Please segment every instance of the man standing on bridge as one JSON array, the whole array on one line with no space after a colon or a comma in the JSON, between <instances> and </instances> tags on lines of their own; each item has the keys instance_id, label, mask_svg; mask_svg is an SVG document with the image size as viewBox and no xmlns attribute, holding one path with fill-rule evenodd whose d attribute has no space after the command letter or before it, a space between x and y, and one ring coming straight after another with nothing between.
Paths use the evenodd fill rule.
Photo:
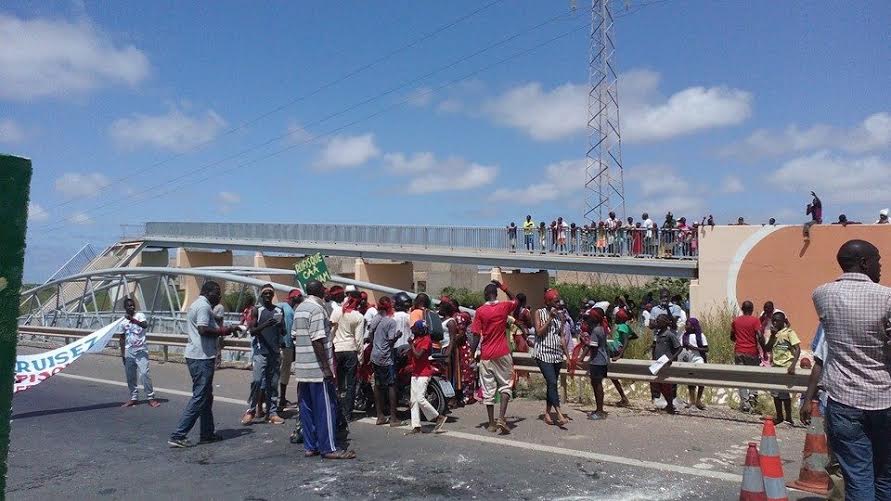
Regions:
<instances>
[{"instance_id":1,"label":"man standing on bridge","mask_svg":"<svg viewBox=\"0 0 891 501\"><path fill-rule=\"evenodd\" d=\"M221 436L215 432L212 409L213 399L213 378L215 370L216 346L217 337L230 335L238 330L236 326L218 327L213 316L213 307L220 302L221 290L219 284L213 281L206 281L201 289L200 295L191 305L187 314L187 326L188 342L184 351L186 362L193 384L193 394L184 411L176 431L171 435L167 443L172 447L183 448L192 446L186 436L200 417L200 443L208 443L222 440Z\"/></svg>"},{"instance_id":2,"label":"man standing on bridge","mask_svg":"<svg viewBox=\"0 0 891 501\"><path fill-rule=\"evenodd\" d=\"M822 383L828 394L826 413L827 438L840 463L845 482L845 498L851 500L891 500L891 289L878 284L881 274L880 254L875 246L863 240L851 240L842 245L836 257L843 273L839 278L816 289L813 294L814 305L823 327L827 351Z\"/></svg>"},{"instance_id":3,"label":"man standing on bridge","mask_svg":"<svg viewBox=\"0 0 891 501\"><path fill-rule=\"evenodd\" d=\"M513 386L513 364L506 330L508 317L517 308L518 303L505 285L494 280L484 288L484 296L486 303L478 308L470 328L473 334L481 337L481 350L479 372L483 388L483 398L488 414L488 431L507 435L510 431L505 421L505 417ZM500 411L497 423L494 416L494 406L496 393L500 394ZM507 295L510 301L497 301L499 289Z\"/></svg>"},{"instance_id":4,"label":"man standing on bridge","mask_svg":"<svg viewBox=\"0 0 891 501\"><path fill-rule=\"evenodd\" d=\"M306 284L305 291L308 298L295 308L293 328L292 334L295 346L296 378L298 385L299 414L304 436L305 457L320 456L327 459L354 459L357 455L352 451L337 451L335 438L338 409L337 405L333 370L334 348L330 333L330 313L324 301L326 291L321 282L314 280Z\"/></svg>"},{"instance_id":5,"label":"man standing on bridge","mask_svg":"<svg viewBox=\"0 0 891 501\"><path fill-rule=\"evenodd\" d=\"M525 247L528 252L534 252L535 248L534 241L534 236L535 224L532 220L531 215L527 215L525 220L523 224L523 230Z\"/></svg>"}]
</instances>

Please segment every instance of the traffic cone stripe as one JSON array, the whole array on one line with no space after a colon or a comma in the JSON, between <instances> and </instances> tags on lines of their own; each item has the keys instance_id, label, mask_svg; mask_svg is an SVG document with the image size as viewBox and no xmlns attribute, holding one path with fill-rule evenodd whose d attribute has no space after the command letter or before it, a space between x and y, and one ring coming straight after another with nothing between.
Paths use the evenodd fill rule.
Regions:
<instances>
[{"instance_id":1,"label":"traffic cone stripe","mask_svg":"<svg viewBox=\"0 0 891 501\"><path fill-rule=\"evenodd\" d=\"M829 461L827 440L824 432L823 421L818 402L811 402L812 417L805 441L802 464L798 480L790 483L792 487L824 496L828 495L828 492L831 482L825 468Z\"/></svg>"},{"instance_id":2,"label":"traffic cone stripe","mask_svg":"<svg viewBox=\"0 0 891 501\"><path fill-rule=\"evenodd\" d=\"M764 482L765 493L768 500L788 500L786 488L783 478L769 478L765 475Z\"/></svg>"},{"instance_id":3,"label":"traffic cone stripe","mask_svg":"<svg viewBox=\"0 0 891 501\"><path fill-rule=\"evenodd\" d=\"M763 439L761 443L760 452L762 458L765 456L779 456L779 449L778 444L775 438L769 440Z\"/></svg>"},{"instance_id":4,"label":"traffic cone stripe","mask_svg":"<svg viewBox=\"0 0 891 501\"><path fill-rule=\"evenodd\" d=\"M752 492L763 492L763 480L761 476L759 466L745 466L743 474L742 490Z\"/></svg>"},{"instance_id":5,"label":"traffic cone stripe","mask_svg":"<svg viewBox=\"0 0 891 501\"><path fill-rule=\"evenodd\" d=\"M808 470L816 471L819 470L823 470L829 462L829 458L828 454L813 453L803 458L803 467L806 466ZM804 467L801 471L804 472Z\"/></svg>"}]
</instances>

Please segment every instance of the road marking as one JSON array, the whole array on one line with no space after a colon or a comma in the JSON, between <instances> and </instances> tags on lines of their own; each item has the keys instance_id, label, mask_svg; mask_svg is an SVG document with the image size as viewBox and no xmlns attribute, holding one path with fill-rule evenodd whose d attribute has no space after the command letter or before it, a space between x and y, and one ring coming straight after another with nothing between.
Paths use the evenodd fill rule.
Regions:
<instances>
[{"instance_id":1,"label":"road marking","mask_svg":"<svg viewBox=\"0 0 891 501\"><path fill-rule=\"evenodd\" d=\"M483 443L494 444L522 449L593 460L664 471L734 482L742 482L742 476L737 474L713 471L700 470L693 468L617 456L532 443L455 431L447 431L442 435ZM376 420L372 418L364 418L356 421L366 424L375 424Z\"/></svg>"},{"instance_id":2,"label":"road marking","mask_svg":"<svg viewBox=\"0 0 891 501\"><path fill-rule=\"evenodd\" d=\"M731 473L704 470L688 467L591 452L537 444L501 438L454 431L445 431L444 436L482 443L498 445L533 451L542 452L603 462L618 464L708 478L738 483L742 481L742 476ZM127 386L125 382L107 380L103 379L70 374L60 373L54 377L59 377L123 387ZM188 397L192 397L191 392L155 387L155 392ZM243 400L225 397L215 396L213 401L246 406ZM375 425L375 418L364 418L356 421L365 424Z\"/></svg>"},{"instance_id":3,"label":"road marking","mask_svg":"<svg viewBox=\"0 0 891 501\"><path fill-rule=\"evenodd\" d=\"M53 377L59 377L91 382L99 383L116 386L127 387L126 383L122 382L63 373L60 373ZM187 397L191 397L193 393L185 391L165 388L154 387L155 392ZM247 405L244 400L218 396L214 395L214 402L220 402L245 406Z\"/></svg>"}]
</instances>

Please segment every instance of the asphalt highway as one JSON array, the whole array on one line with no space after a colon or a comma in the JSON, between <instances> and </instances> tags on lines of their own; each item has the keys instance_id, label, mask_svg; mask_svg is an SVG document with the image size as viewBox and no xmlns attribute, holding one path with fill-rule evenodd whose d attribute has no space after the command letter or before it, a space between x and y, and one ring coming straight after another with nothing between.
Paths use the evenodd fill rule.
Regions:
<instances>
[{"instance_id":1,"label":"asphalt highway","mask_svg":"<svg viewBox=\"0 0 891 501\"><path fill-rule=\"evenodd\" d=\"M317 499L583 499L628 500L737 499L746 443L760 436L758 419L740 418L718 410L692 415L669 416L653 413L642 402L631 410L611 408L608 420L588 422L581 410L568 406L573 421L564 429L545 426L540 419L541 402L517 400L509 411L513 434L499 437L482 430L484 410L479 404L455 411L444 435L403 436L405 428L378 427L363 419L351 424L350 446L360 457L352 462L303 458L302 446L288 443L293 420L284 425L240 425L249 376L247 370L227 369L217 372L214 410L217 429L226 440L187 449L170 449L166 442L187 400L190 386L185 365L152 363L153 380L162 404L158 409L142 404L132 408L120 408L127 395L120 358L91 354L49 380L14 397L7 498L12 499L58 498L85 499L211 499L230 500ZM781 427L778 431L787 479L797 477L805 429ZM32 348L21 348L20 352L37 352ZM197 442L197 428L191 438Z\"/></svg>"}]
</instances>

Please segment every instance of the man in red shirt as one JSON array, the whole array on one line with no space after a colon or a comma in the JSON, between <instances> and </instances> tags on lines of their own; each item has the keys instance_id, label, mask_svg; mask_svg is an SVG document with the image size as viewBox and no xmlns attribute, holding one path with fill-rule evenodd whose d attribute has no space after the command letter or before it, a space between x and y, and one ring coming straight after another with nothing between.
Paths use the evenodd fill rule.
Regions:
<instances>
[{"instance_id":1,"label":"man in red shirt","mask_svg":"<svg viewBox=\"0 0 891 501\"><path fill-rule=\"evenodd\" d=\"M481 351L479 369L484 401L489 419L488 431L507 435L510 431L506 424L505 417L512 390L513 377L513 364L506 330L508 316L517 308L518 303L505 285L494 280L484 288L484 296L486 303L478 308L470 328L471 333L481 337ZM494 416L494 400L497 392L501 394L499 418L496 423ZM499 289L507 295L510 301L496 301Z\"/></svg>"},{"instance_id":2,"label":"man in red shirt","mask_svg":"<svg viewBox=\"0 0 891 501\"><path fill-rule=\"evenodd\" d=\"M741 305L742 315L734 319L731 325L731 340L735 343L734 352L734 361L736 365L759 366L761 362L759 351L759 345L763 350L765 344L761 321L753 315L754 307L753 303L747 300ZM749 412L757 399L757 392L742 387L739 391L740 399L740 411Z\"/></svg>"}]
</instances>

